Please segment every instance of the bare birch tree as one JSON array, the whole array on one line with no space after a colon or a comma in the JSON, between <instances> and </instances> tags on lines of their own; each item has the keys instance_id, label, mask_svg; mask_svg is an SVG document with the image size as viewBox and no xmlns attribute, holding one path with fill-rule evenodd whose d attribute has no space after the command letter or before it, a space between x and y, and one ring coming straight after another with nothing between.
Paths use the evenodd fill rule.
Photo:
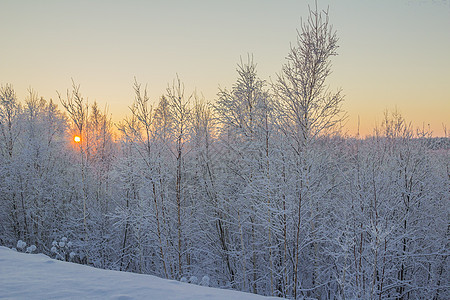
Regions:
<instances>
[{"instance_id":1,"label":"bare birch tree","mask_svg":"<svg viewBox=\"0 0 450 300\"><path fill-rule=\"evenodd\" d=\"M274 89L279 101L279 105L281 128L288 138L296 160L298 176L296 185L297 195L297 210L294 247L293 296L297 297L299 280L298 275L303 270L299 270L299 261L302 217L306 206L313 207L312 199L307 198L311 191L311 167L312 162L311 151L314 141L321 136L328 134L336 129L344 117L341 108L343 98L341 91L331 92L327 85L327 79L331 73L331 58L337 54L338 40L336 33L329 22L328 11L319 11L316 5L315 11L310 9L308 18L302 23L301 28L297 33L297 42L290 50L285 64L274 85ZM314 221L310 221L311 233L314 234L316 225ZM317 245L315 242L314 247L315 259L317 259ZM315 279L316 275L314 270L312 285L316 285ZM311 216L313 211L308 212Z\"/></svg>"}]
</instances>

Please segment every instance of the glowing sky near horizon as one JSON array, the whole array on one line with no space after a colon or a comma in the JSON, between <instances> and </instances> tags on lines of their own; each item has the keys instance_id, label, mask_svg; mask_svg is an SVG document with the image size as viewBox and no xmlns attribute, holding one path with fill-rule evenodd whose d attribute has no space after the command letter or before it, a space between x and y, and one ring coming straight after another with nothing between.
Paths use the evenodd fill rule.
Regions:
<instances>
[{"instance_id":1,"label":"glowing sky near horizon","mask_svg":"<svg viewBox=\"0 0 450 300\"><path fill-rule=\"evenodd\" d=\"M149 96L155 104L177 74L185 84L187 94L195 90L209 101L215 101L219 86L230 88L237 78L236 66L240 59L252 54L258 66L259 76L269 82L274 81L296 36L296 29L300 27L300 20L308 15L308 5L314 5L314 1L267 1L263 0L243 1L234 0L224 1L46 1L0 0L0 84L11 83L15 89L19 100L23 101L30 86L44 98L57 100L57 90L63 94L71 85L71 78L81 86L80 90L90 103L97 101L102 108L107 105L114 122L119 121L127 115L134 98L132 86L134 78L148 87ZM330 20L340 39L339 55L333 58L333 73L329 81L331 89L342 88L346 98L344 108L349 114L346 129L350 134L355 134L359 116L361 134L370 134L375 125L380 123L384 111L397 109L416 127L429 124L435 135L443 135L443 124L449 126L450 103L450 1L417 0L375 1L328 0L318 2L319 9L329 7Z\"/></svg>"}]
</instances>

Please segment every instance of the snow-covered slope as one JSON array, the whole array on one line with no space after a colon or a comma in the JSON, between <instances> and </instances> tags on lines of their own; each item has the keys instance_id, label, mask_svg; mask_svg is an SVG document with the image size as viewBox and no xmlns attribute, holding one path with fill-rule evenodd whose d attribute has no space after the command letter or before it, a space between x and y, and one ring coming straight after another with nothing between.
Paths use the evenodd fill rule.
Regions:
<instances>
[{"instance_id":1,"label":"snow-covered slope","mask_svg":"<svg viewBox=\"0 0 450 300\"><path fill-rule=\"evenodd\" d=\"M98 269L92 267L54 260L42 254L31 254L19 253L5 247L0 247L0 299L199 299L235 299L252 300L269 298L251 294L194 285L171 280L166 280L153 276Z\"/></svg>"}]
</instances>

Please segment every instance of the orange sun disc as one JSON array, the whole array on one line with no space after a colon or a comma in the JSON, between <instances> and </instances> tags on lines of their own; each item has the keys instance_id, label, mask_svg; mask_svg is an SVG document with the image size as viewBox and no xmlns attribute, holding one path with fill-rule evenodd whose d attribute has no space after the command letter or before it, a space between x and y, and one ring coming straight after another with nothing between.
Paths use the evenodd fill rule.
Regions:
<instances>
[{"instance_id":1,"label":"orange sun disc","mask_svg":"<svg viewBox=\"0 0 450 300\"><path fill-rule=\"evenodd\" d=\"M81 137L79 136L74 136L74 140L77 144L78 143L81 141Z\"/></svg>"}]
</instances>

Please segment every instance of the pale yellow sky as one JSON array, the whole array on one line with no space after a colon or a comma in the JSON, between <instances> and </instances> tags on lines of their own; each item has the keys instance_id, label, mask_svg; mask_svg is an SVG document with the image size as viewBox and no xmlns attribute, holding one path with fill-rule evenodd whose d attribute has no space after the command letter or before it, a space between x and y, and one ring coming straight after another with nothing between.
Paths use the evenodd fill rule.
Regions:
<instances>
[{"instance_id":1,"label":"pale yellow sky","mask_svg":"<svg viewBox=\"0 0 450 300\"><path fill-rule=\"evenodd\" d=\"M195 90L209 101L214 101L219 87L230 87L236 79L236 65L240 58L252 53L257 64L260 77L269 81L275 79L288 52L290 43L295 42L296 28L300 28L300 18L307 16L308 5L315 2L290 0L276 1L255 0L249 1L45 1L0 0L0 37L0 84L12 83L20 100L24 99L30 86L46 99L57 99L56 91L64 93L71 85L71 77L81 86L81 92L92 103L95 99L102 107L107 104L115 122L126 116L134 97L132 86L135 76L140 83L147 84L151 99L156 102L177 73L184 82L188 93ZM329 82L331 89L342 88L346 98L344 107L349 115L347 130L354 135L359 115L362 134L369 134L375 125L381 121L384 110L397 108L407 120L411 121L416 127L429 124L435 135L443 135L443 124L448 126L450 111L450 1L410 1L329 0L317 2L320 8L329 7L330 19L340 38L339 56L333 59L333 73Z\"/></svg>"}]
</instances>

